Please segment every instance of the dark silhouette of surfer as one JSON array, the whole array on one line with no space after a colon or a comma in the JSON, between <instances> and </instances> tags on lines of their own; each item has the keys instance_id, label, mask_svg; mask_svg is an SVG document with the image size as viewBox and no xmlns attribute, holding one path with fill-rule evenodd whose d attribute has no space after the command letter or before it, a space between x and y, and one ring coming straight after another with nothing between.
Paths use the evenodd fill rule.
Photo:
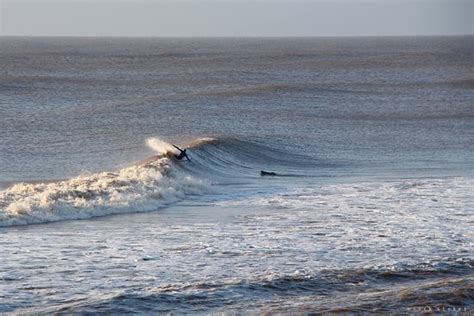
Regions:
<instances>
[{"instance_id":1,"label":"dark silhouette of surfer","mask_svg":"<svg viewBox=\"0 0 474 316\"><path fill-rule=\"evenodd\" d=\"M189 162L190 160L190 159L187 154L186 151L186 149L182 149L177 146L173 144L173 148L174 147L180 151L180 153L179 154L174 156L176 159L181 160L184 158L186 158Z\"/></svg>"},{"instance_id":2,"label":"dark silhouette of surfer","mask_svg":"<svg viewBox=\"0 0 474 316\"><path fill-rule=\"evenodd\" d=\"M270 172L262 170L260 173L261 176L276 176L278 175L274 172Z\"/></svg>"}]
</instances>

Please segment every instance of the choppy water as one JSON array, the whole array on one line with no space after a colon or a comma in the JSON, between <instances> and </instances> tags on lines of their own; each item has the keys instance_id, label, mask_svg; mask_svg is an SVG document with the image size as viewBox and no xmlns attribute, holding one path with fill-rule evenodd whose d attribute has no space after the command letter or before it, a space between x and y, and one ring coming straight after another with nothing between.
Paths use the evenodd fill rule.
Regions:
<instances>
[{"instance_id":1,"label":"choppy water","mask_svg":"<svg viewBox=\"0 0 474 316\"><path fill-rule=\"evenodd\" d=\"M411 313L427 307L436 312L471 312L474 304L473 243L474 204L473 153L474 131L472 37L425 37L413 38L263 39L105 39L83 38L0 38L0 229L0 312L28 313L154 313L158 312L197 313L239 312L262 313L363 312ZM188 147L191 161L175 161L170 143ZM278 177L260 177L261 169L278 173Z\"/></svg>"}]
</instances>

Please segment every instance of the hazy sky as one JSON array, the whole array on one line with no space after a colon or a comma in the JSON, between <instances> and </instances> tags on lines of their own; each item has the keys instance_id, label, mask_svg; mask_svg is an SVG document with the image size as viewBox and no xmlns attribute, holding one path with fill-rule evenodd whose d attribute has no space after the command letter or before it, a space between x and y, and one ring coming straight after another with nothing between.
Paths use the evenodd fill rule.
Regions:
<instances>
[{"instance_id":1,"label":"hazy sky","mask_svg":"<svg viewBox=\"0 0 474 316\"><path fill-rule=\"evenodd\" d=\"M342 36L365 35L424 35L473 34L473 0L295 0L143 0L0 0L1 35L101 36Z\"/></svg>"}]
</instances>

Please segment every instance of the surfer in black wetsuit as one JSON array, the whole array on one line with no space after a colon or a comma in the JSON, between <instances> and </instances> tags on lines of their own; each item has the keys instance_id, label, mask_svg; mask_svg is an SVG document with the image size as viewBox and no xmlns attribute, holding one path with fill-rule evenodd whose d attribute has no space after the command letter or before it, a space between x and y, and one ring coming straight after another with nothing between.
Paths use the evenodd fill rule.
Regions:
<instances>
[{"instance_id":1,"label":"surfer in black wetsuit","mask_svg":"<svg viewBox=\"0 0 474 316\"><path fill-rule=\"evenodd\" d=\"M175 155L175 158L179 160L183 160L181 159L186 158L189 162L190 160L190 159L187 154L186 151L186 149L182 149L175 145L172 146L174 147L180 151L181 152L177 155Z\"/></svg>"}]
</instances>

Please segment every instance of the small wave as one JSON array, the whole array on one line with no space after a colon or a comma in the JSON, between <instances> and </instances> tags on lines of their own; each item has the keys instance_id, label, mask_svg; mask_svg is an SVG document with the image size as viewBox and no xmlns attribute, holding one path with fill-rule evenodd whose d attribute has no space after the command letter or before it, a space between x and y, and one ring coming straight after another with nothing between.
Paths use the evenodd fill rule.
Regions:
<instances>
[{"instance_id":1,"label":"small wave","mask_svg":"<svg viewBox=\"0 0 474 316\"><path fill-rule=\"evenodd\" d=\"M293 166L300 157L262 144L234 139L219 139L207 137L194 140L182 146L190 149L191 161L176 162L173 156L178 153L177 149L171 144L158 138L148 138L145 144L159 154L141 163L112 172L83 175L67 180L61 181L34 183L18 183L0 192L0 227L5 226L24 225L74 219L82 219L118 213L151 211L181 199L190 194L201 194L210 191L209 182L213 184L215 179L234 179L249 176L254 177L259 176L261 166Z\"/></svg>"},{"instance_id":2,"label":"small wave","mask_svg":"<svg viewBox=\"0 0 474 316\"><path fill-rule=\"evenodd\" d=\"M191 163L177 163L177 168L200 178L205 178L221 184L227 183L225 179L246 179L260 177L260 170L275 170L280 177L315 177L311 173L316 168L333 167L335 164L297 153L287 151L277 147L272 147L263 143L228 137L219 138L209 137L203 137L179 144L183 148L187 148L192 161ZM147 139L147 145L157 153L171 158L178 153L177 149L172 145L160 139L154 137Z\"/></svg>"}]
</instances>

